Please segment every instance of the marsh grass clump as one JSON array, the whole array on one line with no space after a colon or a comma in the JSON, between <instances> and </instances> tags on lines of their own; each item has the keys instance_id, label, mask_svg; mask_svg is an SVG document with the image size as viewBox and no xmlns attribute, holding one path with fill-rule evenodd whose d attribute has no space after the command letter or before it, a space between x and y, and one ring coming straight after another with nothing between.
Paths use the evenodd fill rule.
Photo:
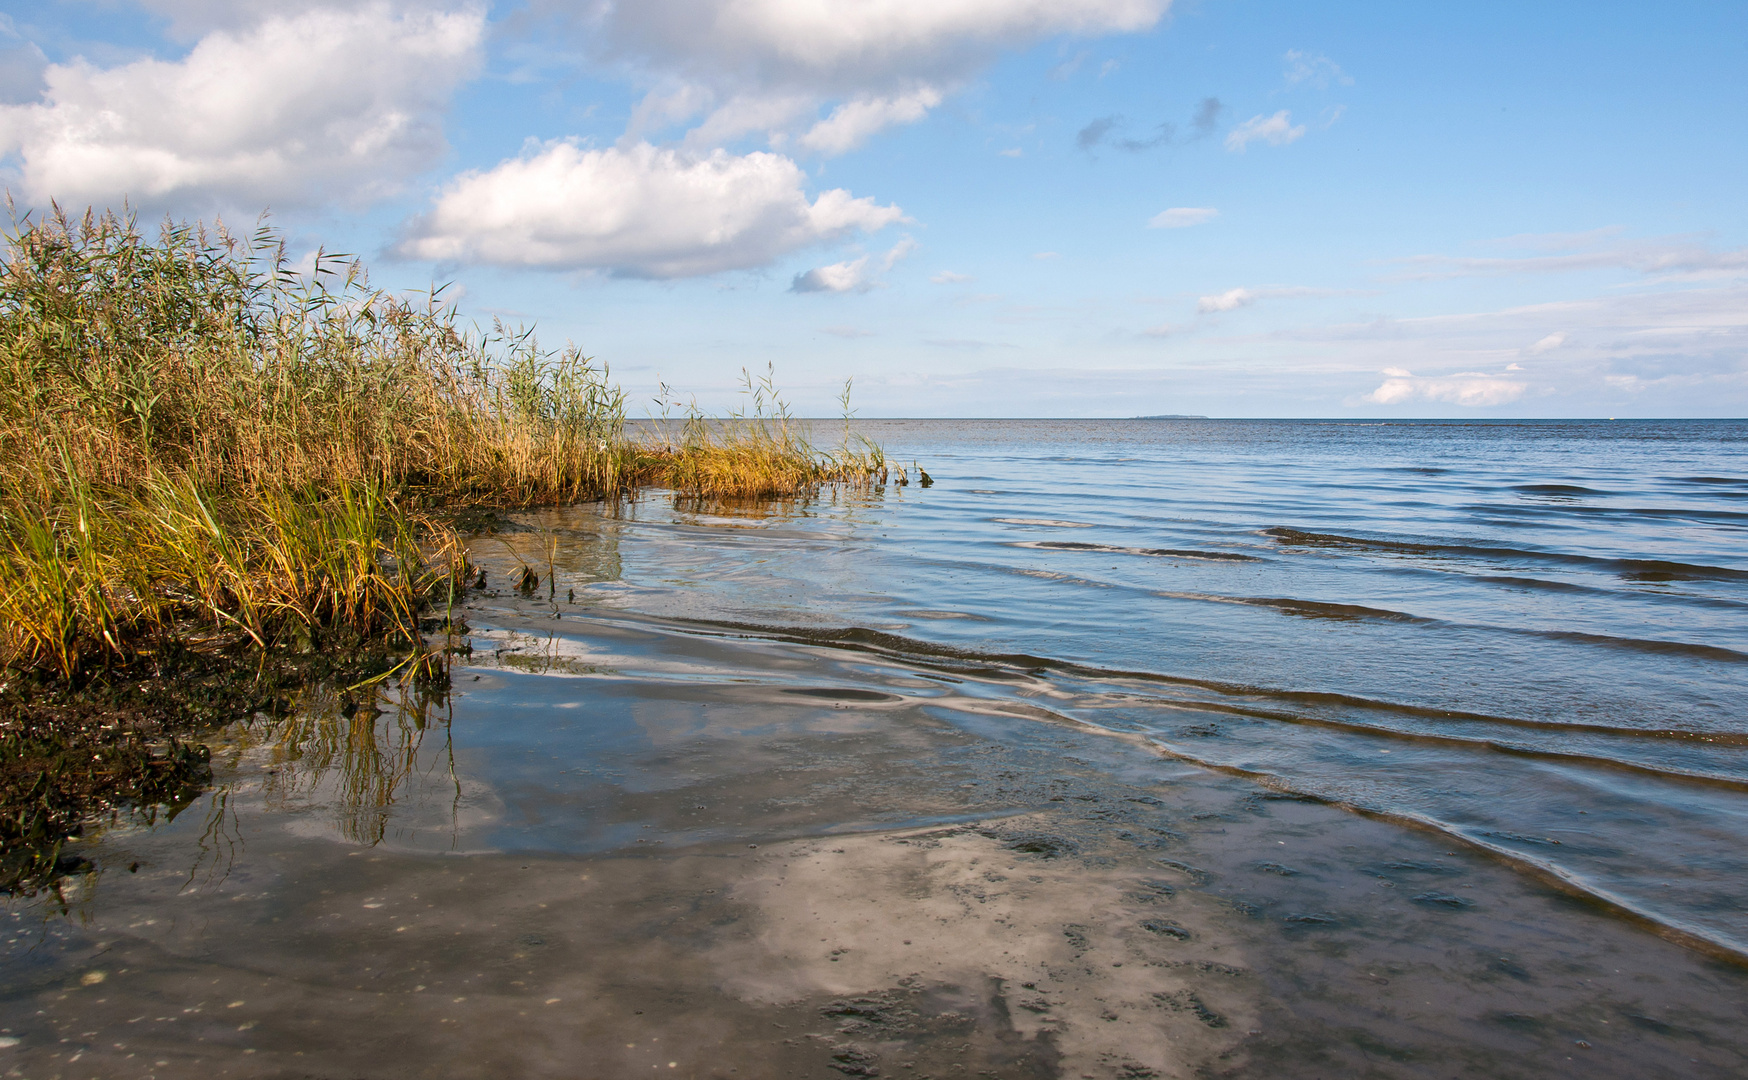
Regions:
<instances>
[{"instance_id":1,"label":"marsh grass clump","mask_svg":"<svg viewBox=\"0 0 1748 1080\"><path fill-rule=\"evenodd\" d=\"M434 501L482 499L511 506L594 498L626 490L635 449L622 443L623 394L579 351L543 352L525 331L464 332L438 292L414 300L371 288L360 265L318 252L306 276L293 269L277 236L264 228L248 238L191 227L166 226L156 242L148 242L129 219L89 214L78 221L59 215L17 231L0 266L0 455L22 477L53 486L45 471L62 471L99 486L131 487L164 470L187 472L204 484L287 490L373 485Z\"/></svg>"},{"instance_id":2,"label":"marsh grass clump","mask_svg":"<svg viewBox=\"0 0 1748 1080\"><path fill-rule=\"evenodd\" d=\"M73 681L94 664L127 664L142 650L162 649L165 638L217 647L246 641L256 646L290 645L307 651L331 633L414 646L419 642L418 614L429 602L456 592L466 563L452 533L391 503L377 486L340 483L330 492L250 489L240 492L204 485L188 473L153 473L131 488L93 486L69 475L49 498L15 483L0 486L0 643L8 667L45 669Z\"/></svg>"},{"instance_id":3,"label":"marsh grass clump","mask_svg":"<svg viewBox=\"0 0 1748 1080\"><path fill-rule=\"evenodd\" d=\"M411 298L373 289L358 263L321 252L299 270L269 228L242 237L223 228L166 224L154 240L116 214L55 214L16 228L0 261L0 667L50 671L70 682L130 661L172 639L197 645L311 648L340 634L419 647L418 612L441 597L451 601L470 572L454 523L472 512L617 497L648 486L695 498L793 497L832 482L867 487L886 479L879 448L850 436L834 451L814 449L766 378L745 378L750 407L716 419L690 408L683 423L628 437L624 393L579 350L543 351L527 330L464 331L438 291Z\"/></svg>"},{"instance_id":4,"label":"marsh grass clump","mask_svg":"<svg viewBox=\"0 0 1748 1080\"><path fill-rule=\"evenodd\" d=\"M0 891L32 890L72 872L61 846L96 815L174 810L210 779L203 748L187 739L207 727L254 715L292 717L293 687L328 686L343 708L357 690L397 676L402 690L445 686L449 643L426 636L455 625L452 607L475 578L459 529L514 508L616 498L644 487L669 488L677 497L754 498L800 496L828 482L870 486L885 477L878 448L848 437L837 451L816 451L766 379L747 379L751 407L717 420L691 409L679 428L628 436L623 392L577 348L545 352L524 329L464 330L438 290L414 298L373 289L358 262L319 251L307 266L293 267L277 234L167 224L150 239L127 216L54 214L16 227L0 256ZM346 712L346 730L361 738L359 712ZM544 587L555 596L550 551ZM527 592L543 582L525 567Z\"/></svg>"},{"instance_id":5,"label":"marsh grass clump","mask_svg":"<svg viewBox=\"0 0 1748 1080\"><path fill-rule=\"evenodd\" d=\"M879 446L850 432L849 382L840 397L845 419L844 437L836 448L823 451L812 444L808 432L792 415L776 389L770 367L762 377L742 370L744 406L723 417L709 417L693 404L684 409L683 420L670 419L671 391L664 385L659 400L664 414L641 444L643 476L687 499L758 499L795 496L834 483L861 489L883 483L887 466Z\"/></svg>"}]
</instances>

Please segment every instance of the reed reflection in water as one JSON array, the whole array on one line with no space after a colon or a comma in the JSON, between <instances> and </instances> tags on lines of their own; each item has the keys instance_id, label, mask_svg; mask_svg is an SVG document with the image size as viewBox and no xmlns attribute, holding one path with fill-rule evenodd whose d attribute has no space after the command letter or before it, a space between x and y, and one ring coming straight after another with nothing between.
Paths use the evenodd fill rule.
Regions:
<instances>
[{"instance_id":1,"label":"reed reflection in water","mask_svg":"<svg viewBox=\"0 0 1748 1080\"><path fill-rule=\"evenodd\" d=\"M349 843L373 846L383 842L391 830L430 829L429 809L445 801L432 796L445 793L452 841L464 796L450 733L451 716L446 688L410 680L403 684L381 683L362 688L316 687L309 689L292 712L282 718L259 718L233 725L225 731L218 757L236 771L248 762L260 778L262 803L274 812L299 812L318 807L331 816L333 832ZM415 800L423 812L413 816L416 824L398 818L397 807ZM226 784L213 792L213 813L221 813L231 785Z\"/></svg>"}]
</instances>

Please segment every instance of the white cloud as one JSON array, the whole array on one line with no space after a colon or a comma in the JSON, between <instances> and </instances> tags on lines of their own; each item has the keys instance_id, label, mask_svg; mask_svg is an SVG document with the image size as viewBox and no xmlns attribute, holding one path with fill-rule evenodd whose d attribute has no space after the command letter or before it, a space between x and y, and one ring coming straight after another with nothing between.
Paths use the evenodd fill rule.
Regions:
<instances>
[{"instance_id":1,"label":"white cloud","mask_svg":"<svg viewBox=\"0 0 1748 1080\"><path fill-rule=\"evenodd\" d=\"M640 80L682 81L719 107L689 139L691 145L713 145L748 132L768 131L774 147L783 145L808 118L796 112L777 124L748 122L745 114L775 111L749 102L803 100L815 121L800 135L804 149L835 154L857 147L886 126L917 121L938 105L950 88L961 84L1002 52L1061 35L1089 36L1146 30L1159 23L1171 0L879 0L846 4L804 0L537 0L535 11L569 17L601 60ZM833 101L839 103L825 119L817 119L818 108ZM654 103L639 113L646 119L660 111ZM655 93L670 98L674 88L666 86Z\"/></svg>"},{"instance_id":2,"label":"white cloud","mask_svg":"<svg viewBox=\"0 0 1748 1080\"><path fill-rule=\"evenodd\" d=\"M930 278L931 282L938 284L950 284L968 282L974 280L972 275L948 271L941 271Z\"/></svg>"},{"instance_id":3,"label":"white cloud","mask_svg":"<svg viewBox=\"0 0 1748 1080\"><path fill-rule=\"evenodd\" d=\"M269 17L245 31L212 30L180 61L145 59L105 69L79 59L45 68L41 101L0 107L0 152L18 155L17 183L27 201L118 206L124 197L148 209L238 208L248 211L334 199L360 203L394 192L410 177L438 162L446 149L440 121L452 90L477 68L484 25L483 9L473 5L450 11L401 10L379 2L348 10L325 8Z\"/></svg>"},{"instance_id":4,"label":"white cloud","mask_svg":"<svg viewBox=\"0 0 1748 1080\"><path fill-rule=\"evenodd\" d=\"M1031 258L1042 261L1054 260L1061 257L1060 253L1055 251L1042 251L1033 254Z\"/></svg>"},{"instance_id":5,"label":"white cloud","mask_svg":"<svg viewBox=\"0 0 1748 1080\"><path fill-rule=\"evenodd\" d=\"M1023 156L1023 150L1019 148L1008 148L998 152L1000 156L1012 158L1018 158Z\"/></svg>"},{"instance_id":6,"label":"white cloud","mask_svg":"<svg viewBox=\"0 0 1748 1080\"><path fill-rule=\"evenodd\" d=\"M1149 220L1148 228L1183 228L1198 225L1214 219L1219 213L1218 209L1206 207L1176 207L1162 211Z\"/></svg>"},{"instance_id":7,"label":"white cloud","mask_svg":"<svg viewBox=\"0 0 1748 1080\"><path fill-rule=\"evenodd\" d=\"M170 20L171 33L184 40L193 40L215 29L235 30L252 26L268 16L295 16L316 8L334 6L331 0L249 0L245 4L234 0L135 0L140 8Z\"/></svg>"},{"instance_id":8,"label":"white cloud","mask_svg":"<svg viewBox=\"0 0 1748 1080\"><path fill-rule=\"evenodd\" d=\"M620 141L621 145L631 145L643 140L646 133L691 119L710 107L712 96L702 87L687 83L679 82L658 87L647 92L632 112ZM751 115L737 115L729 122L731 137L766 126L763 116L769 115L768 102L759 102L762 107ZM743 105L741 113L748 112Z\"/></svg>"},{"instance_id":9,"label":"white cloud","mask_svg":"<svg viewBox=\"0 0 1748 1080\"><path fill-rule=\"evenodd\" d=\"M1292 126L1288 110L1282 110L1270 117L1256 116L1246 121L1230 132L1225 142L1226 149L1235 152L1244 152L1250 143L1260 141L1276 146L1288 144L1303 136L1306 130L1303 125Z\"/></svg>"},{"instance_id":10,"label":"white cloud","mask_svg":"<svg viewBox=\"0 0 1748 1080\"><path fill-rule=\"evenodd\" d=\"M1268 286L1254 289L1241 287L1231 289L1223 293L1200 297L1196 308L1199 314L1213 314L1231 311L1248 306L1260 300L1269 299L1328 296L1341 294L1339 290L1300 286Z\"/></svg>"},{"instance_id":11,"label":"white cloud","mask_svg":"<svg viewBox=\"0 0 1748 1080\"><path fill-rule=\"evenodd\" d=\"M1289 50L1284 57L1285 64L1284 79L1290 85L1308 84L1320 88L1327 88L1330 84L1352 85L1354 81L1332 60L1326 56L1299 50Z\"/></svg>"},{"instance_id":12,"label":"white cloud","mask_svg":"<svg viewBox=\"0 0 1748 1080\"><path fill-rule=\"evenodd\" d=\"M1240 287L1220 294L1201 297L1198 301L1197 308L1198 313L1207 314L1231 311L1252 304L1260 295L1252 290Z\"/></svg>"},{"instance_id":13,"label":"white cloud","mask_svg":"<svg viewBox=\"0 0 1748 1080\"><path fill-rule=\"evenodd\" d=\"M799 293L818 292L846 293L851 292L866 292L880 284L869 270L872 257L865 255L857 259L808 270L794 276L790 291ZM910 237L905 236L879 259L879 272L888 271L919 245Z\"/></svg>"},{"instance_id":14,"label":"white cloud","mask_svg":"<svg viewBox=\"0 0 1748 1080\"><path fill-rule=\"evenodd\" d=\"M790 291L799 293L820 292L844 293L855 291L865 291L872 287L867 278L869 256L865 255L857 259L812 269L797 274L792 282Z\"/></svg>"},{"instance_id":15,"label":"white cloud","mask_svg":"<svg viewBox=\"0 0 1748 1080\"><path fill-rule=\"evenodd\" d=\"M808 86L827 93L883 91L903 81L951 81L969 73L1001 51L1062 34L1088 36L1145 30L1157 24L1170 0L880 0L847 4L802 0L641 0L582 4L558 1L545 7L577 11L615 54L637 57L652 68L693 72L703 81Z\"/></svg>"},{"instance_id":16,"label":"white cloud","mask_svg":"<svg viewBox=\"0 0 1748 1080\"><path fill-rule=\"evenodd\" d=\"M1490 407L1508 404L1520 398L1528 388L1527 384L1500 375L1477 372L1466 372L1444 377L1418 377L1397 367L1384 370L1386 381L1362 399L1376 404L1397 405L1417 400L1450 404L1467 407Z\"/></svg>"},{"instance_id":17,"label":"white cloud","mask_svg":"<svg viewBox=\"0 0 1748 1080\"><path fill-rule=\"evenodd\" d=\"M787 253L859 232L871 232L904 219L901 209L833 188L808 201L803 171L788 157L762 152L734 156L721 149L703 156L641 143L627 148L587 149L570 140L532 146L526 154L487 171L466 172L447 185L426 214L410 222L399 253L412 258L518 267L606 270L620 276L675 278L762 266Z\"/></svg>"},{"instance_id":18,"label":"white cloud","mask_svg":"<svg viewBox=\"0 0 1748 1080\"><path fill-rule=\"evenodd\" d=\"M915 123L942 101L942 93L933 87L923 86L909 93L886 97L862 96L838 106L829 117L817 123L797 140L801 147L825 154L841 154L860 146L872 135L891 125Z\"/></svg>"},{"instance_id":19,"label":"white cloud","mask_svg":"<svg viewBox=\"0 0 1748 1080\"><path fill-rule=\"evenodd\" d=\"M1528 347L1527 352L1531 355L1538 355L1549 352L1560 347L1565 343L1567 336L1565 332L1555 332L1547 335Z\"/></svg>"},{"instance_id":20,"label":"white cloud","mask_svg":"<svg viewBox=\"0 0 1748 1080\"><path fill-rule=\"evenodd\" d=\"M788 130L817 113L818 101L810 95L790 92L737 94L709 113L704 122L686 134L685 143L690 148L706 151L739 138L749 133L764 132L774 148L786 143ZM693 86L686 100L706 108L715 97L703 89ZM660 128L661 124L647 124L637 128L637 134ZM629 129L622 145L642 140ZM692 115L675 112L669 119L684 120Z\"/></svg>"},{"instance_id":21,"label":"white cloud","mask_svg":"<svg viewBox=\"0 0 1748 1080\"><path fill-rule=\"evenodd\" d=\"M882 270L889 270L919 246L917 242L909 236L904 236L882 257Z\"/></svg>"}]
</instances>

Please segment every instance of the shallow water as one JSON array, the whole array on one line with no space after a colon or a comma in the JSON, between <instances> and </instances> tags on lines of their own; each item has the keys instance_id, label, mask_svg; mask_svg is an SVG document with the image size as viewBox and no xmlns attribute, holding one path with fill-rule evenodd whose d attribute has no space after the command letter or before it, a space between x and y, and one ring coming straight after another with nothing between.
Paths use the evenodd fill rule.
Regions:
<instances>
[{"instance_id":1,"label":"shallow water","mask_svg":"<svg viewBox=\"0 0 1748 1080\"><path fill-rule=\"evenodd\" d=\"M9 902L0 970L0 1068L21 1076L958 1076L1736 1076L1747 1070L1746 877L1748 562L1737 541L1748 506L1748 423L1355 426L1273 422L887 422L862 425L891 452L922 460L936 484L765 507L684 507L665 499L537 513L473 546L496 587L523 560L543 577L538 595L478 594L450 694L387 686L361 698L313 688L290 719L243 721L215 735L215 790L172 820L99 830L76 851L92 865L50 894Z\"/></svg>"},{"instance_id":2,"label":"shallow water","mask_svg":"<svg viewBox=\"0 0 1748 1080\"><path fill-rule=\"evenodd\" d=\"M667 615L820 631L862 627L892 636L868 645L898 655L940 646L986 656L1020 654L1054 713L1148 736L1187 759L1253 774L1285 788L1433 825L1716 947L1748 954L1748 422L1362 423L1267 421L888 421L863 424L869 436L926 463L937 483L863 506L811 507L757 524L647 506L601 530L618 537L623 565L618 606Z\"/></svg>"}]
</instances>

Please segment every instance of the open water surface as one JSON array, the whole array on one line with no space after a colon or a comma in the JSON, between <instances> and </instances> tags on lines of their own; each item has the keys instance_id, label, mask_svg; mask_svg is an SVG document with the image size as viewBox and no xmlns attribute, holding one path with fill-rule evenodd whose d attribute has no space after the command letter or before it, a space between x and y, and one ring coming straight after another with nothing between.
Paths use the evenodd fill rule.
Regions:
<instances>
[{"instance_id":1,"label":"open water surface","mask_svg":"<svg viewBox=\"0 0 1748 1080\"><path fill-rule=\"evenodd\" d=\"M169 1070L212 1052L231 1075L307 1075L318 1043L335 1075L636 1075L647 1038L676 1040L675 1075L951 1075L961 1020L993 1039L974 1052L993 1075L1740 1075L1748 1060L1748 509L1748 422L1134 421L859 421L896 460L921 462L935 482L760 506L686 505L656 492L634 503L541 511L473 544L493 587L468 603L469 645L448 695L311 696L292 720L239 722L219 737L215 792L171 821L98 831L81 848L95 869L52 896L12 902L0 1025L31 1075L85 1075L71 1059ZM276 1016L203 1034L224 1052L122 1030L145 998L175 997L190 1018L232 993L242 1003L276 994ZM940 940L935 982L902 966L930 896L962 904L928 925L986 928ZM782 936L804 920L863 904L886 915L820 936L817 957ZM913 994L909 1026L832 1005L844 993ZM333 1053L334 1032L391 1031L399 1051ZM852 1016L831 1033L759 1042L746 1032ZM653 914L672 910L763 944L729 946ZM387 912L420 893L442 933ZM836 856L860 868L805 879L799 867ZM523 564L543 581L532 597L505 587ZM438 1017L423 995L441 983L459 1009ZM1167 895L1175 923L1142 918ZM153 987L124 994L122 969ZM443 1051L418 1041L443 1024Z\"/></svg>"},{"instance_id":2,"label":"open water surface","mask_svg":"<svg viewBox=\"0 0 1748 1080\"><path fill-rule=\"evenodd\" d=\"M1264 778L1269 785L1432 826L1717 947L1748 954L1748 422L1361 423L1210 421L886 421L861 425L868 436L927 464L937 482L867 506L821 507L752 527L664 508L618 523L629 609L771 626L897 655L951 653L998 658L1036 681L1023 694L1061 715L1146 736L1179 757Z\"/></svg>"}]
</instances>

